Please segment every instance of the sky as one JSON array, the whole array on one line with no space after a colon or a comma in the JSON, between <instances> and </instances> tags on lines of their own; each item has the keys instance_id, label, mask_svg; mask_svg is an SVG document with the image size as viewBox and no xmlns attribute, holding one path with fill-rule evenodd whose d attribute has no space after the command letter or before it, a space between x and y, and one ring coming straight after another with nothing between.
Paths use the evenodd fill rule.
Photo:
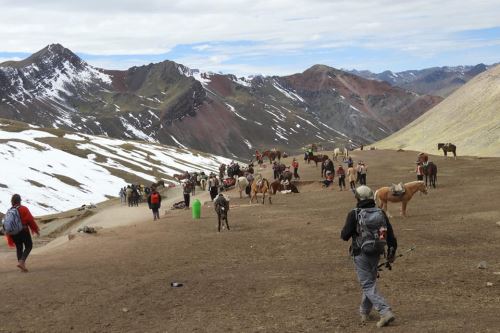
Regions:
<instances>
[{"instance_id":1,"label":"sky","mask_svg":"<svg viewBox=\"0 0 500 333\"><path fill-rule=\"evenodd\" d=\"M35 0L11 1L0 0L0 61L21 59L49 44L59 43L76 53L92 65L108 69L122 69L165 60L172 60L190 67L208 71L228 73L244 76L257 74L272 75L283 75L301 72L315 64L323 64L337 68L367 70L379 72L386 70L399 71L439 66L489 64L500 62L500 0L494 0L302 0L143 0L139 1L119 0Z\"/></svg>"}]
</instances>

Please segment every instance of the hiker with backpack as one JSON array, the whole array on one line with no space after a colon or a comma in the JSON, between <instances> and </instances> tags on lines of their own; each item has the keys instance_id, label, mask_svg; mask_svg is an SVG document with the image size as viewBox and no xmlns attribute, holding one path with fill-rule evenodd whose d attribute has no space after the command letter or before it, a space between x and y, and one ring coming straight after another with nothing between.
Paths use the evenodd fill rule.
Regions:
<instances>
[{"instance_id":1,"label":"hiker with backpack","mask_svg":"<svg viewBox=\"0 0 500 333\"><path fill-rule=\"evenodd\" d=\"M341 232L341 237L345 242L352 238L352 243L350 250L355 266L357 276L363 291L361 304L359 309L362 323L366 323L373 307L379 312L380 319L375 326L382 327L387 325L396 318L386 300L378 293L376 286L380 256L385 253L385 248L387 245L387 261L390 263L394 262L397 245L397 241L394 235L393 229L384 211L376 207L374 199L373 191L367 186L362 185L355 189L355 196L357 200L357 207L348 214L345 224Z\"/></svg>"},{"instance_id":2,"label":"hiker with backpack","mask_svg":"<svg viewBox=\"0 0 500 333\"><path fill-rule=\"evenodd\" d=\"M185 209L189 209L190 201L190 197L192 190L192 184L190 180L188 179L184 179L182 183L183 193L185 205Z\"/></svg>"},{"instance_id":3,"label":"hiker with backpack","mask_svg":"<svg viewBox=\"0 0 500 333\"><path fill-rule=\"evenodd\" d=\"M26 265L26 261L32 249L33 244L30 231L39 236L39 228L34 219L31 213L27 207L21 205L21 198L19 194L14 194L11 199L12 206L5 214L3 222L3 228L6 235L9 246L13 247L15 243L18 262L17 267L23 272L28 272Z\"/></svg>"},{"instance_id":4,"label":"hiker with backpack","mask_svg":"<svg viewBox=\"0 0 500 333\"><path fill-rule=\"evenodd\" d=\"M159 210L161 206L161 202L162 198L160 194L157 192L155 187L152 187L151 192L148 196L147 198L147 202L149 207L152 211L153 213L154 221L158 219L160 219Z\"/></svg>"}]
</instances>

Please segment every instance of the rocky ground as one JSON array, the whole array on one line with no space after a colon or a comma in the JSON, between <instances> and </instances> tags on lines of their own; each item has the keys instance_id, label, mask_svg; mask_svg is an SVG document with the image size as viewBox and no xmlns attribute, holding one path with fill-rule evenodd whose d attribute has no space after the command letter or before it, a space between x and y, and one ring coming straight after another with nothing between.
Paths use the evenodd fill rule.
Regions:
<instances>
[{"instance_id":1,"label":"rocky ground","mask_svg":"<svg viewBox=\"0 0 500 333\"><path fill-rule=\"evenodd\" d=\"M28 261L29 273L23 274L16 270L13 253L0 253L2 332L369 332L374 331L375 319L366 326L360 326L357 311L361 293L347 249L349 245L338 238L346 215L356 202L352 193L320 188L318 168L301 162L300 173L305 184L299 187L300 193L274 196L272 205L252 204L231 192L230 231L217 232L213 207L204 206L201 220L192 220L189 211L170 211L158 222L140 222L123 227L102 229L95 235L81 235L50 251L34 254ZM401 251L415 245L415 252L397 260L392 271L382 271L378 288L393 307L397 319L392 326L382 329L387 332L499 332L500 282L499 240L500 236L498 199L500 195L500 159L463 157L455 160L432 156L438 167L438 188L426 195L416 195L408 205L408 218L399 217L396 204L389 207ZM416 152L375 151L355 152L354 160L363 159L368 166L368 185L375 188L395 182L414 180ZM172 288L170 282L182 282L184 287ZM487 261L486 269L476 268L481 261ZM135 208L122 207L125 213Z\"/></svg>"}]
</instances>

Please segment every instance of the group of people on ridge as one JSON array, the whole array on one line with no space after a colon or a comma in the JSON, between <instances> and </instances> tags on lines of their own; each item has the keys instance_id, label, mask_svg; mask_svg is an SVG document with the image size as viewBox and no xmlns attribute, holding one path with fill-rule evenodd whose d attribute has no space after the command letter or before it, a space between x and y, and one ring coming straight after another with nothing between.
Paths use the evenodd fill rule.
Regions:
<instances>
[{"instance_id":1,"label":"group of people on ridge","mask_svg":"<svg viewBox=\"0 0 500 333\"><path fill-rule=\"evenodd\" d=\"M358 183L361 185L366 185L366 180L367 168L364 162L359 161L355 169L354 163L351 157L344 161L347 165L347 173L341 163L335 171L334 162L328 157L322 164L321 168L322 177L324 178L323 183L323 187L328 187L334 183L334 178L336 174L338 178L338 184L340 191L346 190L346 176L349 183L351 191L354 191Z\"/></svg>"}]
</instances>

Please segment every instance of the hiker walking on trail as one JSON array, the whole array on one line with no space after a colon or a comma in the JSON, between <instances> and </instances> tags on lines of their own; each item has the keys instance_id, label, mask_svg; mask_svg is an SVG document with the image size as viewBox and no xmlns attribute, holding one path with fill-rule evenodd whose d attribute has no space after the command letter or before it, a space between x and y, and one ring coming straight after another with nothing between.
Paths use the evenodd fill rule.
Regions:
<instances>
[{"instance_id":1,"label":"hiker walking on trail","mask_svg":"<svg viewBox=\"0 0 500 333\"><path fill-rule=\"evenodd\" d=\"M341 232L341 237L345 242L352 238L352 244L350 250L355 266L358 279L362 288L363 293L360 307L359 309L362 323L366 323L373 307L379 313L380 319L375 326L382 327L387 325L395 319L390 307L386 301L378 292L376 286L380 256L384 253L386 244L388 248L387 255L388 262L394 262L397 245L397 241L394 235L393 229L384 211L376 207L373 192L369 187L361 185L355 191L355 196L357 200L357 207L348 214L345 224Z\"/></svg>"},{"instance_id":2,"label":"hiker walking on trail","mask_svg":"<svg viewBox=\"0 0 500 333\"><path fill-rule=\"evenodd\" d=\"M346 189L345 180L345 171L341 164L338 168L337 171L337 175L339 179L339 185L340 191L344 190Z\"/></svg>"},{"instance_id":3,"label":"hiker walking on trail","mask_svg":"<svg viewBox=\"0 0 500 333\"><path fill-rule=\"evenodd\" d=\"M354 191L356 187L357 175L357 173L353 166L352 165L348 168L347 173L347 177L350 184L350 187L352 191Z\"/></svg>"},{"instance_id":4,"label":"hiker walking on trail","mask_svg":"<svg viewBox=\"0 0 500 333\"><path fill-rule=\"evenodd\" d=\"M300 179L300 176L298 174L298 170L299 164L297 160L295 159L297 158L293 158L292 164L291 165L293 168L293 175L294 179Z\"/></svg>"},{"instance_id":5,"label":"hiker walking on trail","mask_svg":"<svg viewBox=\"0 0 500 333\"><path fill-rule=\"evenodd\" d=\"M421 162L417 162L416 170L415 171L417 176L417 180L422 182L424 175L423 167Z\"/></svg>"},{"instance_id":6,"label":"hiker walking on trail","mask_svg":"<svg viewBox=\"0 0 500 333\"><path fill-rule=\"evenodd\" d=\"M11 203L12 207L6 212L3 223L3 228L7 238L8 243L10 247L16 247L16 251L18 263L17 266L22 272L28 272L26 265L26 261L32 249L33 245L31 235L32 232L39 236L39 228L34 219L29 209L21 204L21 198L19 194L14 194L11 199Z\"/></svg>"},{"instance_id":7,"label":"hiker walking on trail","mask_svg":"<svg viewBox=\"0 0 500 333\"><path fill-rule=\"evenodd\" d=\"M366 165L362 162L360 162L358 166L358 177L360 177L359 181L361 185L366 185L366 179L367 169Z\"/></svg>"},{"instance_id":8,"label":"hiker walking on trail","mask_svg":"<svg viewBox=\"0 0 500 333\"><path fill-rule=\"evenodd\" d=\"M192 189L192 185L190 180L189 179L185 179L182 183L183 193L185 205L185 208L188 209L190 204L190 197Z\"/></svg>"},{"instance_id":9,"label":"hiker walking on trail","mask_svg":"<svg viewBox=\"0 0 500 333\"><path fill-rule=\"evenodd\" d=\"M208 181L208 188L210 195L212 201L216 198L218 194L219 184L218 180L214 174L211 174Z\"/></svg>"},{"instance_id":10,"label":"hiker walking on trail","mask_svg":"<svg viewBox=\"0 0 500 333\"><path fill-rule=\"evenodd\" d=\"M161 202L162 198L160 194L157 192L155 187L153 187L150 194L148 195L147 202L150 209L152 210L153 214L154 221L158 219L160 219L159 210L161 206Z\"/></svg>"}]
</instances>

